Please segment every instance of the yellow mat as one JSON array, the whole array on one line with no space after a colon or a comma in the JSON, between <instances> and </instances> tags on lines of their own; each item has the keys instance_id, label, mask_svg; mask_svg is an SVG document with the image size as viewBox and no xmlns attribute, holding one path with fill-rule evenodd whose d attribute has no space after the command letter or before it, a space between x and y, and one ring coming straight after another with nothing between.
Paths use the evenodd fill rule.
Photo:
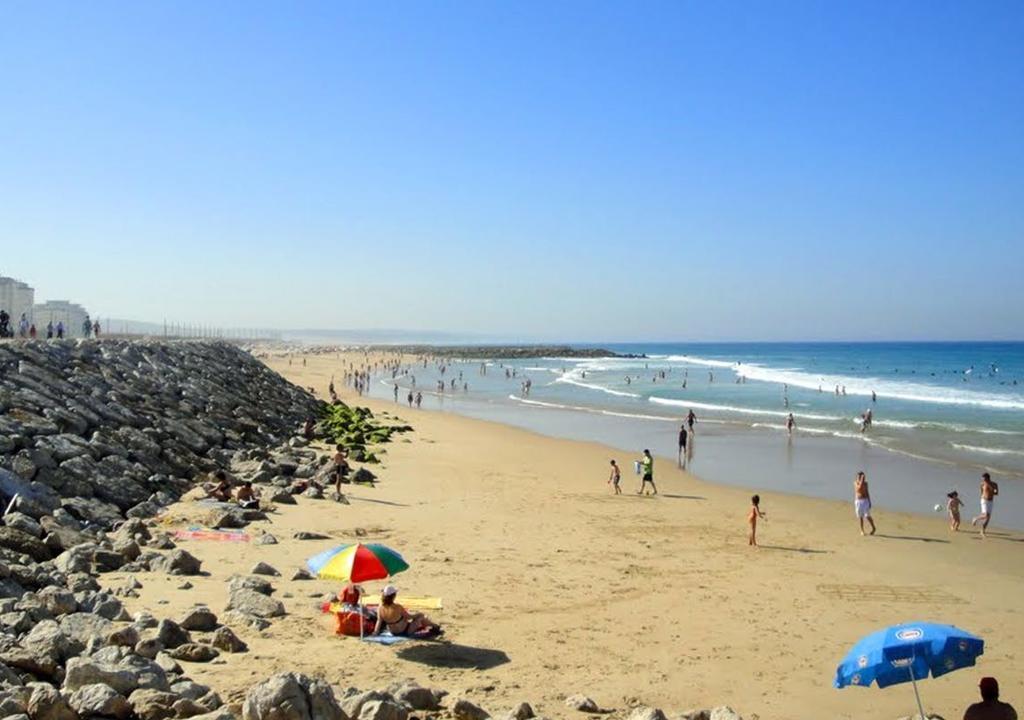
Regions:
<instances>
[{"instance_id":1,"label":"yellow mat","mask_svg":"<svg viewBox=\"0 0 1024 720\"><path fill-rule=\"evenodd\" d=\"M431 597L403 596L399 599L399 603L408 609L423 610L439 610L443 609L442 599L438 597ZM337 602L332 602L327 610L330 612L337 612L341 610L341 604ZM376 606L375 602L372 606Z\"/></svg>"}]
</instances>

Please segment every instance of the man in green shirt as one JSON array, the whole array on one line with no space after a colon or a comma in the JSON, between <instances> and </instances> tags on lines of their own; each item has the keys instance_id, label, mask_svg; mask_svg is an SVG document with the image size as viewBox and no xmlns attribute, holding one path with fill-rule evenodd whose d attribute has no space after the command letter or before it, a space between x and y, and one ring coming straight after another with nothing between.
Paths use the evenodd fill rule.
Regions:
<instances>
[{"instance_id":1,"label":"man in green shirt","mask_svg":"<svg viewBox=\"0 0 1024 720\"><path fill-rule=\"evenodd\" d=\"M654 460L648 448L643 451L643 457L641 461L642 469L642 483L638 494L645 494L645 490L648 482L653 490L653 494L657 495L657 490L653 478L653 466Z\"/></svg>"}]
</instances>

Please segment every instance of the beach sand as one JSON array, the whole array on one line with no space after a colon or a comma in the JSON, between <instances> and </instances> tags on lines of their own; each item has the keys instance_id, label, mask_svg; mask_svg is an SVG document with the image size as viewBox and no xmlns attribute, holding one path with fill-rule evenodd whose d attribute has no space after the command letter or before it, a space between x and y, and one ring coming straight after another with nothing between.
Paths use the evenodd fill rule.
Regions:
<instances>
[{"instance_id":1,"label":"beach sand","mask_svg":"<svg viewBox=\"0 0 1024 720\"><path fill-rule=\"evenodd\" d=\"M197 602L224 610L227 578L264 560L282 571L274 584L289 613L262 633L236 627L251 651L186 668L193 679L210 684L227 699L240 699L250 684L280 670L321 674L337 687L381 688L405 676L465 695L496 715L524 699L549 718L580 716L562 705L566 694L587 693L602 706L622 712L635 702L657 706L669 713L727 703L748 718L898 718L915 708L911 687L833 689L835 665L861 636L886 625L919 619L952 623L986 638L986 652L976 667L920 683L927 710L955 719L977 698L977 680L984 674L1000 678L1004 699L1024 707L1024 664L1017 657L1024 635L1024 536L999 531L984 542L968 530L973 501L965 509L967 531L951 535L944 518L878 512L879 536L860 537L851 504L760 492L768 520L759 524L760 549L748 548L746 519L751 491L709 484L680 471L671 461L656 460L657 498L637 498L631 456L591 443L546 438L526 431L439 412L420 412L379 400L354 400L338 381L342 398L399 416L416 429L386 447L377 488L351 487L349 506L303 498L247 529L274 533L279 545L200 541L179 543L202 560L208 576L189 579L193 589L177 590L183 579L154 573L138 576L144 587L127 607L174 619ZM288 580L306 558L332 545L359 540L383 542L401 552L412 567L394 580L406 594L442 596L445 643L410 642L390 648L334 637L331 622L315 608L322 594L339 589L337 582ZM309 356L308 363L269 358L268 365L325 398L330 375L345 372L336 356ZM623 469L623 496L613 496L606 482L609 457L617 457ZM291 538L299 530L322 532L333 540L303 541ZM105 583L117 587L125 576L105 575Z\"/></svg>"}]
</instances>

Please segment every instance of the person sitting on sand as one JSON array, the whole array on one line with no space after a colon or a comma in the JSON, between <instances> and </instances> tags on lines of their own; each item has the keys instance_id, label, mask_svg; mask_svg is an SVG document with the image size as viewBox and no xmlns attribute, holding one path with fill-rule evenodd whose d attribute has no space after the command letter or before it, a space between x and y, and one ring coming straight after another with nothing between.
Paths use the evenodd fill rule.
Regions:
<instances>
[{"instance_id":1,"label":"person sitting on sand","mask_svg":"<svg viewBox=\"0 0 1024 720\"><path fill-rule=\"evenodd\" d=\"M959 530L961 523L960 509L964 504L957 494L959 493L955 490L947 494L947 509L950 522L950 529L955 532Z\"/></svg>"},{"instance_id":2,"label":"person sitting on sand","mask_svg":"<svg viewBox=\"0 0 1024 720\"><path fill-rule=\"evenodd\" d=\"M210 496L222 502L228 502L231 498L231 485L224 470L217 470L213 476L216 481L216 485L210 492Z\"/></svg>"},{"instance_id":3,"label":"person sitting on sand","mask_svg":"<svg viewBox=\"0 0 1024 720\"><path fill-rule=\"evenodd\" d=\"M236 492L235 498L238 505L244 509L259 509L259 496L253 489L251 481L246 481Z\"/></svg>"},{"instance_id":4,"label":"person sitting on sand","mask_svg":"<svg viewBox=\"0 0 1024 720\"><path fill-rule=\"evenodd\" d=\"M859 521L861 535L865 535L864 528L864 520L866 519L870 525L870 535L876 534L876 527L871 514L871 501L868 483L866 479L866 475L863 471L859 471L856 476L854 483L855 495L855 513Z\"/></svg>"},{"instance_id":5,"label":"person sitting on sand","mask_svg":"<svg viewBox=\"0 0 1024 720\"><path fill-rule=\"evenodd\" d=\"M621 478L621 472L619 467L617 464L615 459L611 459L610 462L611 468L608 482L613 486L614 494L621 494L620 482Z\"/></svg>"},{"instance_id":6,"label":"person sitting on sand","mask_svg":"<svg viewBox=\"0 0 1024 720\"><path fill-rule=\"evenodd\" d=\"M979 686L982 701L969 706L964 715L962 720L1017 720L1018 716L1012 705L999 700L999 688L998 681L992 677L985 677L980 681Z\"/></svg>"},{"instance_id":7,"label":"person sitting on sand","mask_svg":"<svg viewBox=\"0 0 1024 720\"><path fill-rule=\"evenodd\" d=\"M378 609L377 619L373 634L378 635L386 628L391 635L403 635L408 636L420 634L440 634L440 628L431 621L422 613L410 613L401 605L395 602L398 590L394 585L386 585L382 591L381 598L381 603Z\"/></svg>"},{"instance_id":8,"label":"person sitting on sand","mask_svg":"<svg viewBox=\"0 0 1024 720\"><path fill-rule=\"evenodd\" d=\"M337 595L342 611L349 612L355 612L361 614L365 617L376 620L377 614L369 608L360 602L362 596L364 592L363 588L359 585L350 583L344 587Z\"/></svg>"},{"instance_id":9,"label":"person sitting on sand","mask_svg":"<svg viewBox=\"0 0 1024 720\"><path fill-rule=\"evenodd\" d=\"M759 507L760 498L758 494L751 497L751 503L752 503L748 517L748 523L750 527L748 542L749 546L757 546L756 535L757 519L766 519L766 515Z\"/></svg>"}]
</instances>

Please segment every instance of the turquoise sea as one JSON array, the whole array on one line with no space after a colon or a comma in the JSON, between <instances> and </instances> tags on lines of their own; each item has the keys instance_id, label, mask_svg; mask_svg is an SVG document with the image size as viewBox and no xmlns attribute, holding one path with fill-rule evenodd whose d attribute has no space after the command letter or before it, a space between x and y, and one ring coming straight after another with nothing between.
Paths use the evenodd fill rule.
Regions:
<instances>
[{"instance_id":1,"label":"turquoise sea","mask_svg":"<svg viewBox=\"0 0 1024 720\"><path fill-rule=\"evenodd\" d=\"M892 494L894 507L923 511L943 500L948 487L957 487L967 500L973 496L978 474L987 470L1024 493L1024 343L962 343L771 343L627 344L601 345L614 352L642 357L581 359L557 358L448 362L443 377L437 364L429 363L375 384L373 394L388 397L397 381L402 401L414 379L428 406L515 424L549 434L600 441L632 451L648 444L661 455L674 456L677 424L691 410L696 414L698 447L691 470L714 480L834 497L846 495L847 476L863 466L898 476L879 479L900 490ZM797 429L790 439L785 425L788 414L792 412ZM870 409L873 423L862 432L862 416ZM829 476L818 488L815 473Z\"/></svg>"}]
</instances>

